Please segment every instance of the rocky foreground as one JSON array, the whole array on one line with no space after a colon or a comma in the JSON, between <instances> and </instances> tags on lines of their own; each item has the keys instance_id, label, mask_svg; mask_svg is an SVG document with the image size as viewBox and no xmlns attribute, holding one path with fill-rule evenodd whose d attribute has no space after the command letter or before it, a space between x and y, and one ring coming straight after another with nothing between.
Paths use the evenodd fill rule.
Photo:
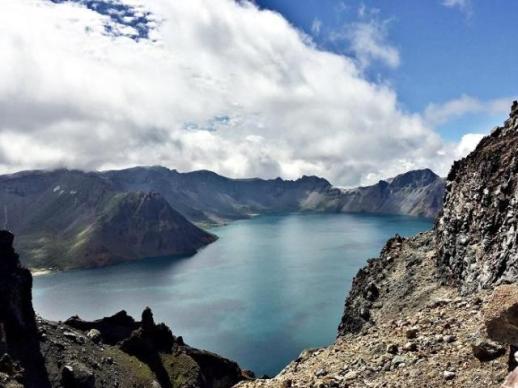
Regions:
<instances>
[{"instance_id":1,"label":"rocky foreground","mask_svg":"<svg viewBox=\"0 0 518 388\"><path fill-rule=\"evenodd\" d=\"M444 208L433 231L406 240L398 236L388 241L379 258L371 259L355 278L346 303L336 342L329 347L305 351L273 379L244 382L236 385L241 388L262 387L479 387L518 387L518 352L518 265L518 103L514 102L509 119L481 142L474 152L453 166L447 180Z\"/></svg>"},{"instance_id":2,"label":"rocky foreground","mask_svg":"<svg viewBox=\"0 0 518 388\"><path fill-rule=\"evenodd\" d=\"M357 298L351 293L349 308L358 309L358 320L346 314L341 325L342 333L331 347L305 351L274 379L243 383L238 387L438 387L442 386L463 387L494 387L502 383L508 372L507 348L486 338L483 332L484 324L483 307L491 296L491 291L483 291L466 296L461 295L456 288L439 285L435 264L434 235L428 232L409 239L396 238L388 242L380 258L370 262L369 266L363 269L357 279L353 290L361 290L361 296ZM354 305L361 297L362 305Z\"/></svg>"}]
</instances>

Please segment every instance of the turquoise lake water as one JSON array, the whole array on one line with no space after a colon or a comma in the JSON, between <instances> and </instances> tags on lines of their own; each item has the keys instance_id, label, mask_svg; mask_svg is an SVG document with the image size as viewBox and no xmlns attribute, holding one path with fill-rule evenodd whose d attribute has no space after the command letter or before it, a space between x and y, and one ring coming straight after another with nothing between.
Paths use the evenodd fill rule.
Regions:
<instances>
[{"instance_id":1,"label":"turquoise lake water","mask_svg":"<svg viewBox=\"0 0 518 388\"><path fill-rule=\"evenodd\" d=\"M165 322L190 345L210 350L235 360L244 368L252 370L258 374L274 375L306 348L328 345L333 342L343 309L345 298L353 277L369 258L377 256L385 241L396 233L409 236L431 228L432 220L401 216L358 215L348 214L318 214L262 216L210 230L221 238L190 258L168 258L152 259L100 269L74 271L36 277L34 283L34 303L37 313L48 319L62 320L81 312L82 319L96 319L124 309L137 318L146 306L152 307L156 321Z\"/></svg>"}]
</instances>

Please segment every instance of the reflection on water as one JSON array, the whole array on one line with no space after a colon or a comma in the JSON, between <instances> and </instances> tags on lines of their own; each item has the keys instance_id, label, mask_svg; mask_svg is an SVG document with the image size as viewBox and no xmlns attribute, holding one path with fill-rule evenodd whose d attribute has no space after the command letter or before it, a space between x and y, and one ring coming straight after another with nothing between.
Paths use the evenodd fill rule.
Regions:
<instances>
[{"instance_id":1,"label":"reflection on water","mask_svg":"<svg viewBox=\"0 0 518 388\"><path fill-rule=\"evenodd\" d=\"M153 309L156 319L165 322L191 345L211 350L238 361L242 367L253 370L259 374L275 374L305 348L326 345L334 340L346 293L355 274L368 258L376 256L386 240L395 234L410 235L431 228L431 220L399 216L382 216L341 214L333 215L306 215L263 216L213 229L220 239L191 258L159 258L94 270L73 271L35 278L34 304L37 312L48 319L61 320L78 313L85 319L97 319L123 309L137 317L147 305Z\"/></svg>"}]
</instances>

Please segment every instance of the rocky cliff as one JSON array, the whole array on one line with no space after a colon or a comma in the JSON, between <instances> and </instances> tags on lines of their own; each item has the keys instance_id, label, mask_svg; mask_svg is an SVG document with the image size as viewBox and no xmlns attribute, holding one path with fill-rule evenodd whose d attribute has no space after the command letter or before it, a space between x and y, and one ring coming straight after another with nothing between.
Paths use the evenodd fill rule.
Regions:
<instances>
[{"instance_id":1,"label":"rocky cliff","mask_svg":"<svg viewBox=\"0 0 518 388\"><path fill-rule=\"evenodd\" d=\"M515 282L518 278L518 105L515 101L509 118L502 127L496 128L491 135L483 139L475 150L469 156L454 164L448 176L444 208L438 220L436 230L439 254L438 263L443 279L459 285L465 292L506 282Z\"/></svg>"},{"instance_id":2,"label":"rocky cliff","mask_svg":"<svg viewBox=\"0 0 518 388\"><path fill-rule=\"evenodd\" d=\"M185 344L182 337L176 337L166 325L155 323L150 308L144 311L140 323L122 311L112 316L92 322L86 322L75 316L64 322L49 322L35 316L31 303L32 279L30 272L22 267L12 245L14 236L7 231L0 231L0 354L0 387L13 388L86 388L117 387L166 388L170 387L201 388L224 388L229 387L244 379L250 379L253 375L242 371L236 363L209 352L193 348Z\"/></svg>"},{"instance_id":3,"label":"rocky cliff","mask_svg":"<svg viewBox=\"0 0 518 388\"><path fill-rule=\"evenodd\" d=\"M12 234L6 231L0 231L0 354L3 355L0 361L0 386L3 382L7 386L17 387L20 383L30 387L48 387L49 383L44 369L43 362L39 347L39 335L36 323L36 319L32 304L32 277L29 271L21 266L19 259L12 246L14 238Z\"/></svg>"},{"instance_id":4,"label":"rocky cliff","mask_svg":"<svg viewBox=\"0 0 518 388\"><path fill-rule=\"evenodd\" d=\"M433 231L405 239L398 236L388 241L378 258L368 260L368 264L357 273L347 299L336 342L329 347L304 352L273 379L242 383L239 387L366 387L436 387L440 386L475 387L518 387L518 369L505 378L518 365L518 304L517 241L518 186L516 177L518 161L518 103L514 101L509 119L480 142L475 151L454 165L447 179L444 208Z\"/></svg>"}]
</instances>

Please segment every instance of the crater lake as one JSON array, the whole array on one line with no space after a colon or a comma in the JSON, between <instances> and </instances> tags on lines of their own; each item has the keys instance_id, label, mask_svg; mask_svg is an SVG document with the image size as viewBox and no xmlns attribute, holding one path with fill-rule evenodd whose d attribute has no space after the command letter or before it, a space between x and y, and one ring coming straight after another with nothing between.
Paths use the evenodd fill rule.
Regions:
<instances>
[{"instance_id":1,"label":"crater lake","mask_svg":"<svg viewBox=\"0 0 518 388\"><path fill-rule=\"evenodd\" d=\"M261 216L210 229L219 239L193 256L186 258L166 258L146 259L104 268L57 273L34 277L34 305L37 313L47 319L63 320L80 312L81 318L90 320L113 314L124 309L138 320L145 306L152 307L156 322L164 322L190 345L212 351L238 362L242 368L250 369L258 375L275 375L304 349L328 345L334 341L348 290L355 275L368 259L377 256L387 239L397 234L408 236L430 229L433 220L403 216L353 214L292 214L288 215Z\"/></svg>"}]
</instances>

